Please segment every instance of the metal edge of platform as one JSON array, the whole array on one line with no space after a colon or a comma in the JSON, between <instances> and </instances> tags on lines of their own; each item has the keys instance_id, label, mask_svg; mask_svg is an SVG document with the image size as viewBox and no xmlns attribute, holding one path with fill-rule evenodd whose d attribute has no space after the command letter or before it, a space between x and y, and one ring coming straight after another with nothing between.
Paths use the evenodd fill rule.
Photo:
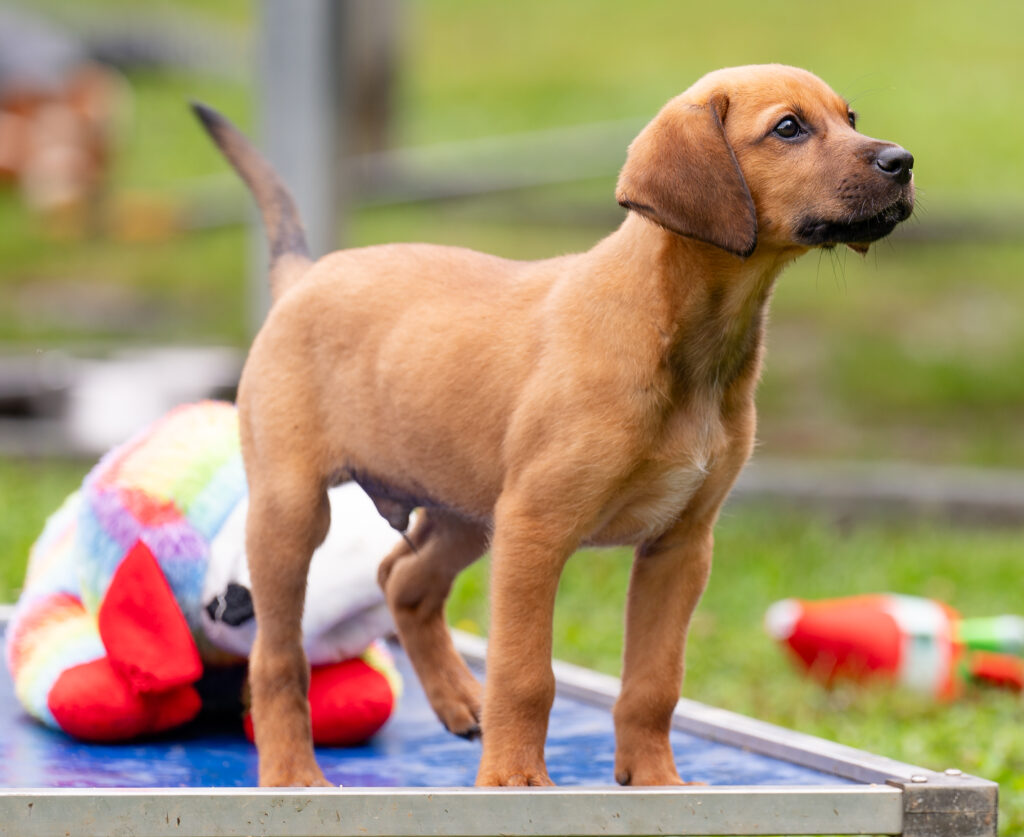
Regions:
<instances>
[{"instance_id":1,"label":"metal edge of platform","mask_svg":"<svg viewBox=\"0 0 1024 837\"><path fill-rule=\"evenodd\" d=\"M49 835L132 835L136 837L270 835L285 837L425 835L472 837L479 835L617 835L690 834L694 835L851 834L899 834L903 825L901 793L887 786L838 786L834 788L776 788L754 787L608 789L584 788L488 789L466 788L279 789L25 790L0 792L0 834L21 837Z\"/></svg>"},{"instance_id":2,"label":"metal edge of platform","mask_svg":"<svg viewBox=\"0 0 1024 837\"><path fill-rule=\"evenodd\" d=\"M997 829L998 783L965 774L954 768L939 772L894 760L694 701L680 698L673 716L673 728L704 738L872 786L881 785L900 789L903 800L902 834L911 837L994 837ZM561 661L553 661L558 693L611 709L619 692L620 682L617 678ZM457 648L469 662L483 664L486 654L486 640L463 632L453 631Z\"/></svg>"},{"instance_id":3,"label":"metal edge of platform","mask_svg":"<svg viewBox=\"0 0 1024 837\"><path fill-rule=\"evenodd\" d=\"M249 789L212 788L102 789L0 789L0 836L23 837L61 833L68 835L188 835L361 835L469 835L806 834L901 834L912 837L995 837L997 785L969 776L950 776L907 765L689 701L680 701L673 724L680 730L867 783L851 786L516 789L437 788ZM619 680L558 661L554 665L560 693L601 706L610 706L618 692ZM456 644L469 661L483 663L486 641L456 631ZM11 608L0 606L0 624L10 616Z\"/></svg>"}]
</instances>

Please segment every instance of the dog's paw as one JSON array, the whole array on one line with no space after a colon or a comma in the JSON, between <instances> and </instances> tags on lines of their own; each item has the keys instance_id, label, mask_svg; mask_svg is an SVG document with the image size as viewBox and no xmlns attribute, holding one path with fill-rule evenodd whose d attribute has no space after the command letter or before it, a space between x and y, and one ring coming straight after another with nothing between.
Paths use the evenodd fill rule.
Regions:
<instances>
[{"instance_id":1,"label":"dog's paw","mask_svg":"<svg viewBox=\"0 0 1024 837\"><path fill-rule=\"evenodd\" d=\"M615 779L618 784L625 786L673 786L704 785L704 782L687 782L682 780L674 767L664 769L646 769L642 767L632 768L617 768L615 772Z\"/></svg>"},{"instance_id":2,"label":"dog's paw","mask_svg":"<svg viewBox=\"0 0 1024 837\"><path fill-rule=\"evenodd\" d=\"M453 728L446 723L445 726L448 731L457 736L469 740L476 740L482 738L482 730L479 722L475 722L463 727Z\"/></svg>"},{"instance_id":3,"label":"dog's paw","mask_svg":"<svg viewBox=\"0 0 1024 837\"><path fill-rule=\"evenodd\" d=\"M312 768L302 769L261 769L259 783L261 787L335 787L335 785L327 780L322 772L317 766Z\"/></svg>"},{"instance_id":4,"label":"dog's paw","mask_svg":"<svg viewBox=\"0 0 1024 837\"><path fill-rule=\"evenodd\" d=\"M440 694L436 693L430 696L437 715L447 730L457 736L472 740L481 737L481 725L482 689L478 681L468 672L456 672L444 680L445 688ZM452 680L458 685L452 686Z\"/></svg>"},{"instance_id":5,"label":"dog's paw","mask_svg":"<svg viewBox=\"0 0 1024 837\"><path fill-rule=\"evenodd\" d=\"M554 782L550 778L544 768L538 769L481 770L477 777L476 785L483 787L539 787L554 786Z\"/></svg>"},{"instance_id":6,"label":"dog's paw","mask_svg":"<svg viewBox=\"0 0 1024 837\"><path fill-rule=\"evenodd\" d=\"M448 731L460 737L472 740L481 737L480 711L480 704L478 700L466 700L462 701L447 701L438 707L437 713L442 723Z\"/></svg>"}]
</instances>

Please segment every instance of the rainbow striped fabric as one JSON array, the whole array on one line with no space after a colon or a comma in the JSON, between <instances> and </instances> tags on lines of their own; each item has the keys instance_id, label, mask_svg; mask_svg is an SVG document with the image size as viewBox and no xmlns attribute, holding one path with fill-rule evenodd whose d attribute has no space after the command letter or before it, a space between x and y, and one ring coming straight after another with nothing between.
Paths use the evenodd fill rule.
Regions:
<instances>
[{"instance_id":1,"label":"rainbow striped fabric","mask_svg":"<svg viewBox=\"0 0 1024 837\"><path fill-rule=\"evenodd\" d=\"M110 451L87 475L82 486L51 516L31 551L25 585L6 635L6 660L14 680L16 694L29 713L50 726L58 726L46 703L51 688L64 670L105 656L98 629L97 612L114 572L132 545L141 539L152 551L197 639L202 588L211 539L246 492L235 407L223 402L203 402L179 407L124 444Z\"/></svg>"}]
</instances>

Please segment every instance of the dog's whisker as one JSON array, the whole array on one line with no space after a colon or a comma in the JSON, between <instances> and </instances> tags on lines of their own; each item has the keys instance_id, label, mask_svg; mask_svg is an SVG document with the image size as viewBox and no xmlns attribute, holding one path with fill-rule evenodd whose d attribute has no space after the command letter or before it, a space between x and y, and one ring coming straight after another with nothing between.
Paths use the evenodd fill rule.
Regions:
<instances>
[{"instance_id":1,"label":"dog's whisker","mask_svg":"<svg viewBox=\"0 0 1024 837\"><path fill-rule=\"evenodd\" d=\"M822 262L826 254L831 248L821 247L823 248L819 248L817 266L816 265L815 284L816 291L820 291L820 278Z\"/></svg>"}]
</instances>

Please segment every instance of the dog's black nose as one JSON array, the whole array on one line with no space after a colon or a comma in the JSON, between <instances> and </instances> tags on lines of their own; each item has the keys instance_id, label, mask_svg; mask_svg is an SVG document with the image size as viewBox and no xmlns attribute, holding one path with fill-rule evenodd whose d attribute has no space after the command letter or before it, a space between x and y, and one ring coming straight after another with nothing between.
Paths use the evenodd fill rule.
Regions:
<instances>
[{"instance_id":1,"label":"dog's black nose","mask_svg":"<svg viewBox=\"0 0 1024 837\"><path fill-rule=\"evenodd\" d=\"M882 171L891 176L900 184L905 184L909 182L914 162L913 154L898 146L887 146L878 153L875 159L875 163Z\"/></svg>"}]
</instances>

